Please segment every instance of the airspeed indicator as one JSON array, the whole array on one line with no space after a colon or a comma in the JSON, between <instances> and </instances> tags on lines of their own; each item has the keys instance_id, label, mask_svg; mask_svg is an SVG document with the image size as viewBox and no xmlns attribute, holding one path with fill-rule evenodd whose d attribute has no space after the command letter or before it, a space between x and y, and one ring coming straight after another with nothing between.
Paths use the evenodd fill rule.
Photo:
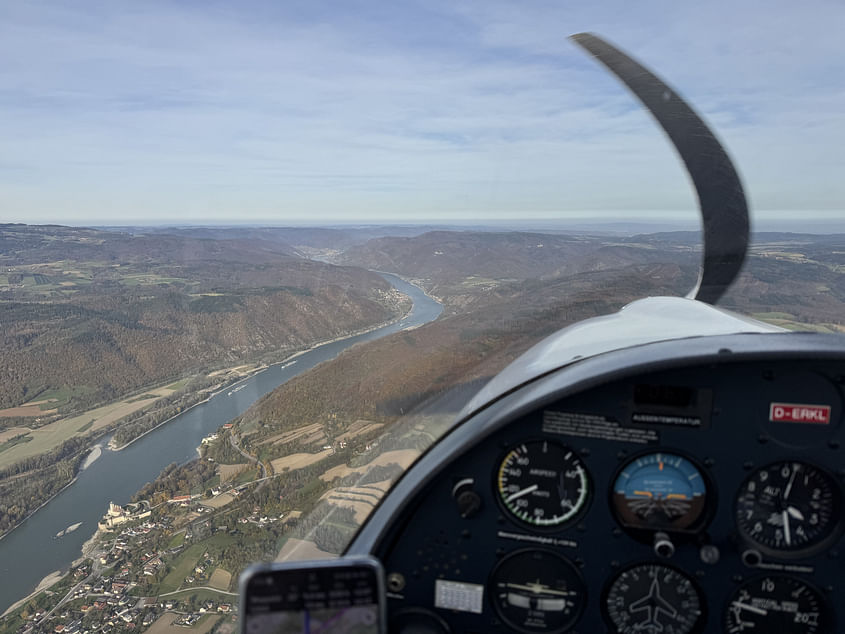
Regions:
<instances>
[{"instance_id":1,"label":"airspeed indicator","mask_svg":"<svg viewBox=\"0 0 845 634\"><path fill-rule=\"evenodd\" d=\"M551 441L538 440L523 443L508 451L501 462L497 474L496 490L501 504L508 513L518 520L536 527L558 527L572 521L585 509L590 493L589 478L585 468L573 450L563 445Z\"/></svg>"}]
</instances>

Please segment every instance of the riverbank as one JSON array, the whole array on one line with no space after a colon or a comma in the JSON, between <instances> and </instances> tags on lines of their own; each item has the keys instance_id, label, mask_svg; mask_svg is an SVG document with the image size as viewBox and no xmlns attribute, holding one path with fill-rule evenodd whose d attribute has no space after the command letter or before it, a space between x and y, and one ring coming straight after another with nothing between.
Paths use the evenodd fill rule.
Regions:
<instances>
[{"instance_id":1,"label":"riverbank","mask_svg":"<svg viewBox=\"0 0 845 634\"><path fill-rule=\"evenodd\" d=\"M18 600L7 608L0 616L2 618L13 612L20 607L43 591L48 589L63 579L68 572L67 570L57 570L50 573L43 578L32 592L26 596ZM84 542L81 548L81 556L71 563L70 568L77 567L87 559L91 558L96 548L101 531L97 528L90 538Z\"/></svg>"},{"instance_id":2,"label":"riverbank","mask_svg":"<svg viewBox=\"0 0 845 634\"><path fill-rule=\"evenodd\" d=\"M414 303L408 294L397 290L409 301L405 310L390 319L373 326L316 342L287 356L281 360L270 364L253 363L240 365L215 371L211 374L227 374L234 371L237 375L232 382L225 382L205 398L190 405L180 412L169 417L120 446L117 445L113 435L108 441L107 448L113 452L123 451L142 438L155 431L198 406L202 405L221 393L234 387L273 367L292 365L299 358L320 347L370 333L397 323L408 317L412 312ZM101 428L101 433L94 435L89 442L93 444L80 451L78 455L90 452L77 469L71 480L29 513L17 523L0 534L0 541L18 528L70 486L76 482L78 474L88 468L102 455L103 447L102 441L103 437L114 433L119 425L109 429ZM80 414L77 418L90 415L99 410L108 408L110 412L112 408L124 405L130 400L134 400L132 396L128 396L123 399L100 407L86 414ZM170 381L167 385L144 389L143 393L166 390L180 382L196 375L190 375L175 382Z\"/></svg>"},{"instance_id":3,"label":"riverbank","mask_svg":"<svg viewBox=\"0 0 845 634\"><path fill-rule=\"evenodd\" d=\"M77 481L78 476L74 476L68 483L48 498L41 504L27 515L19 522L5 531L0 536L0 542L8 535L25 523L40 510L48 504L65 490Z\"/></svg>"},{"instance_id":4,"label":"riverbank","mask_svg":"<svg viewBox=\"0 0 845 634\"><path fill-rule=\"evenodd\" d=\"M287 364L308 353L322 346L339 342L384 328L399 322L410 314L414 303L401 315L371 327L363 329L329 339L320 341L294 353L280 361L265 365L260 365L248 372L242 372L236 381L224 385L215 391L210 393L205 399L197 402L139 435L121 446L117 446L113 437L109 440L108 447L110 451L118 452L125 449L148 434L156 430L192 409L209 401L223 392L260 374L273 367ZM247 366L241 365L235 368L242 368ZM217 371L217 373L225 372L228 370Z\"/></svg>"},{"instance_id":5,"label":"riverbank","mask_svg":"<svg viewBox=\"0 0 845 634\"><path fill-rule=\"evenodd\" d=\"M80 470L84 470L96 461L102 454L102 444L95 444L88 455L85 459L80 467Z\"/></svg>"},{"instance_id":6,"label":"riverbank","mask_svg":"<svg viewBox=\"0 0 845 634\"><path fill-rule=\"evenodd\" d=\"M116 445L113 435L109 440L107 447L109 451L116 452L122 451L132 445L133 443L170 422L175 419L194 408L207 402L219 392L216 392L211 394L206 398L195 403L174 415L157 424L153 427L140 434L121 446Z\"/></svg>"},{"instance_id":7,"label":"riverbank","mask_svg":"<svg viewBox=\"0 0 845 634\"><path fill-rule=\"evenodd\" d=\"M77 566L84 562L84 560L90 558L94 552L101 532L99 526L92 535L83 544L81 548L81 556L72 562L71 567L72 568Z\"/></svg>"},{"instance_id":8,"label":"riverbank","mask_svg":"<svg viewBox=\"0 0 845 634\"><path fill-rule=\"evenodd\" d=\"M413 302L399 304L399 310L381 324L318 342L298 351L280 351L277 360L265 357L265 361L276 362L257 377L252 375L249 387L227 398L225 392L212 402L182 414L186 418L161 427L156 434L145 435L143 442L135 444L120 453L106 451L86 470L80 471L76 486L64 489L61 496L28 520L27 526L10 534L0 547L0 575L8 581L0 591L0 603L4 608L32 589L46 573L59 568L67 570L71 561L80 557L80 547L92 536L84 528L96 524L109 500L128 500L147 483L154 481L168 464L183 464L194 459L201 439L241 414L260 398L285 382L336 356L352 346L400 331L407 325L429 322L442 310L418 289L393 276L384 276ZM86 522L81 529L61 539L53 539L59 529L78 521ZM218 390L223 377L216 377L211 381L202 381L203 386L218 383L211 389ZM233 374L227 376L238 381L245 380Z\"/></svg>"},{"instance_id":9,"label":"riverbank","mask_svg":"<svg viewBox=\"0 0 845 634\"><path fill-rule=\"evenodd\" d=\"M0 617L0 618L4 617L17 609L46 589L48 589L60 581L66 575L57 570L44 577L39 583L33 592L19 600L7 608Z\"/></svg>"}]
</instances>

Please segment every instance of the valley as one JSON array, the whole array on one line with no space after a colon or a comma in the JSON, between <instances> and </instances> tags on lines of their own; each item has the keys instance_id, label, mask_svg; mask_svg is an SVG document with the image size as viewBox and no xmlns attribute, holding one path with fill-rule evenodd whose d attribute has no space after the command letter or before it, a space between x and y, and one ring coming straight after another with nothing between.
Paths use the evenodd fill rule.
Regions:
<instances>
[{"instance_id":1,"label":"valley","mask_svg":"<svg viewBox=\"0 0 845 634\"><path fill-rule=\"evenodd\" d=\"M624 235L482 231L417 231L400 235L344 236L302 231L284 258L308 255L314 271L333 270L359 282L343 289L348 300L381 307L380 316L402 314L403 304L380 285L366 290L368 270L396 271L442 302L445 312L435 321L397 332L342 351L335 359L309 367L222 424L199 447L200 459L170 466L131 498L151 504L152 515L113 532L100 532L87 549L88 559L105 558L107 567L97 575L117 584L116 603L124 598L133 627L178 628L170 622L188 619L182 626L232 631L234 621L217 607L231 605L238 571L251 561L338 554L390 485L426 447L449 429L462 405L492 376L541 338L582 319L616 311L630 301L649 295L683 295L695 282L700 254L695 232ZM720 305L790 329L839 331L845 302L839 252L845 252L845 236L758 234L742 275ZM95 586L76 596L63 590L66 577L53 590L42 591L0 623L0 631L40 631L45 624L80 622L79 628L104 627L101 613L80 610L96 598ZM124 405L169 397L162 390L187 388L194 376L219 383L225 377L210 360L199 373L182 375L180 383L140 388ZM229 366L251 363L254 369L280 358L265 349L262 355L225 356ZM58 408L55 392L46 391L11 406ZM245 297L234 283L202 295L204 302L224 302L214 297ZM68 616L32 616L62 596ZM91 564L80 560L69 577L88 579ZM22 450L21 433L13 431L5 442L16 442L0 454ZM233 241L250 239L254 230L231 231ZM73 474L79 463L69 462L64 471ZM297 304L297 310L316 310L316 305ZM126 626L112 619L115 632Z\"/></svg>"}]
</instances>

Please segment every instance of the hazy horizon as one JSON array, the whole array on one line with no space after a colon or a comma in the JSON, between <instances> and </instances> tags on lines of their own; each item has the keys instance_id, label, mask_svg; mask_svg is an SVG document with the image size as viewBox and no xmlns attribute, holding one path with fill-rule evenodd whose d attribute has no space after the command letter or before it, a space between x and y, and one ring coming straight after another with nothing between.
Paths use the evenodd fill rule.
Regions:
<instances>
[{"instance_id":1,"label":"hazy horizon","mask_svg":"<svg viewBox=\"0 0 845 634\"><path fill-rule=\"evenodd\" d=\"M352 230L388 227L424 228L428 230L463 230L581 232L601 232L621 234L652 233L675 231L700 231L700 222L677 219L628 219L620 217L597 219L576 217L560 219L493 219L489 220L460 218L433 222L422 219L409 219L336 222L328 221L300 222L289 220L277 222L234 222L221 220L217 222L188 222L106 223L90 222L8 223L35 226L61 225L70 227L115 230L177 229L208 228L223 229L270 228L279 229L288 228L303 229L307 228ZM822 219L769 219L752 224L752 233L777 232L815 234L845 234L845 217Z\"/></svg>"}]
</instances>

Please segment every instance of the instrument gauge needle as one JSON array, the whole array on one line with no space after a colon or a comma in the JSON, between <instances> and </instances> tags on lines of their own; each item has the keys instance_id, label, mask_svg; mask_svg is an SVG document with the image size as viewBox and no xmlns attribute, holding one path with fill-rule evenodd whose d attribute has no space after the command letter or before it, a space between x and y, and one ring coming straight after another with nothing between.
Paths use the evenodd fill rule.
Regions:
<instances>
[{"instance_id":1,"label":"instrument gauge needle","mask_svg":"<svg viewBox=\"0 0 845 634\"><path fill-rule=\"evenodd\" d=\"M556 590L538 583L527 584L507 583L504 586L517 590L523 590L538 594L546 594L556 596L568 597L572 595L573 591L566 591Z\"/></svg>"},{"instance_id":2,"label":"instrument gauge needle","mask_svg":"<svg viewBox=\"0 0 845 634\"><path fill-rule=\"evenodd\" d=\"M800 521L804 521L804 517L800 510L790 505L787 509L788 514L792 517Z\"/></svg>"},{"instance_id":3,"label":"instrument gauge needle","mask_svg":"<svg viewBox=\"0 0 845 634\"><path fill-rule=\"evenodd\" d=\"M733 601L732 605L740 609L748 610L748 611L764 616L768 615L768 611L762 608L739 602L740 601Z\"/></svg>"},{"instance_id":4,"label":"instrument gauge needle","mask_svg":"<svg viewBox=\"0 0 845 634\"><path fill-rule=\"evenodd\" d=\"M540 487L536 484L533 485L512 494L505 499L505 502L510 502L521 497L529 494L538 489Z\"/></svg>"},{"instance_id":5,"label":"instrument gauge needle","mask_svg":"<svg viewBox=\"0 0 845 634\"><path fill-rule=\"evenodd\" d=\"M791 536L789 522L789 514L787 510L782 511L782 516L784 528L785 540L787 545L791 545Z\"/></svg>"},{"instance_id":6,"label":"instrument gauge needle","mask_svg":"<svg viewBox=\"0 0 845 634\"><path fill-rule=\"evenodd\" d=\"M797 474L797 469L793 468L792 474L783 494L783 500L787 500L791 491L795 478Z\"/></svg>"}]
</instances>

